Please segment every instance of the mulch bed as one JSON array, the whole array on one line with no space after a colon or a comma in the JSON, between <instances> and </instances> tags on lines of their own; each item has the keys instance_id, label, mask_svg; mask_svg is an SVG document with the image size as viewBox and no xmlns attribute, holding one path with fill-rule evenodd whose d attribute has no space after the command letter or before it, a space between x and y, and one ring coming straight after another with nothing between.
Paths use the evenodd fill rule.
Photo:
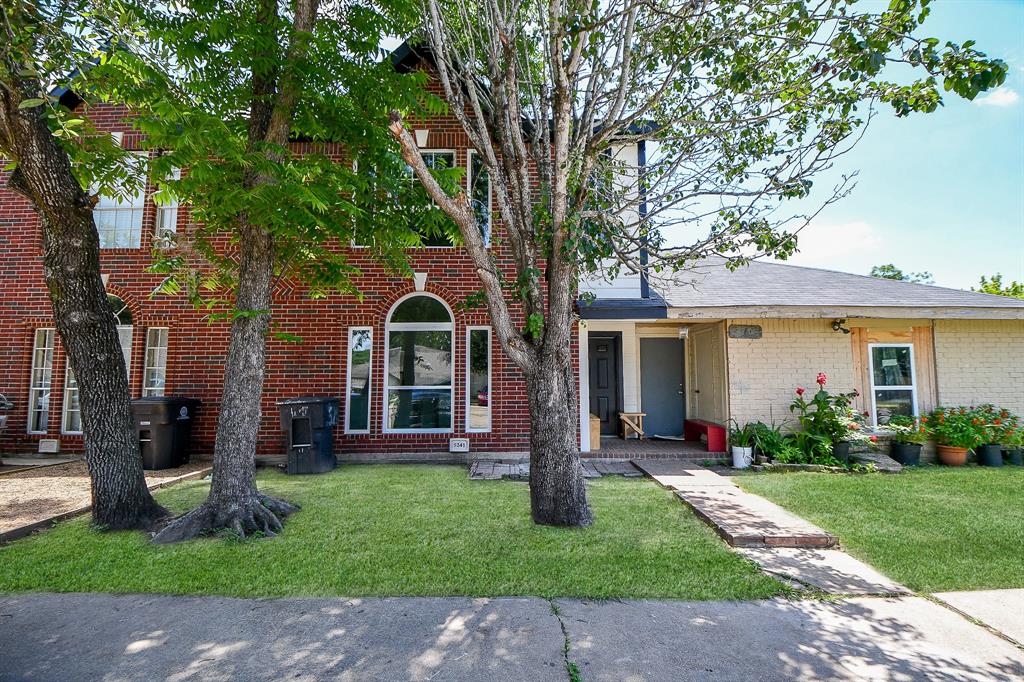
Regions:
<instances>
[{"instance_id":1,"label":"mulch bed","mask_svg":"<svg viewBox=\"0 0 1024 682\"><path fill-rule=\"evenodd\" d=\"M81 510L90 505L90 480L85 462L80 460L57 465L34 468L0 477L0 535L33 524L39 523L51 518ZM193 462L178 468L146 472L146 481L150 488L159 487L178 477L209 468L210 462Z\"/></svg>"}]
</instances>

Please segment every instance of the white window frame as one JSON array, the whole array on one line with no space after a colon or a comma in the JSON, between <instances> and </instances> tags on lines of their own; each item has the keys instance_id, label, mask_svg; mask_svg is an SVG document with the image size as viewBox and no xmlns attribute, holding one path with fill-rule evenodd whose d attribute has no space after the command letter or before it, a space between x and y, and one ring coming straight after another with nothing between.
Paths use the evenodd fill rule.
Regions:
<instances>
[{"instance_id":1,"label":"white window frame","mask_svg":"<svg viewBox=\"0 0 1024 682\"><path fill-rule=\"evenodd\" d=\"M56 341L56 333L54 328L36 328L33 333L33 346L29 385L28 412L26 427L28 434L47 434L52 408L53 371ZM33 416L37 411L41 412L39 405L43 394L47 392L51 393L47 399L46 418L43 422L43 430L33 429ZM48 376L47 385L37 385L35 380L37 372L46 372ZM49 363L43 367L36 364L41 350L46 358L48 353ZM40 335L44 337L45 345L39 346Z\"/></svg>"},{"instance_id":2,"label":"white window frame","mask_svg":"<svg viewBox=\"0 0 1024 682\"><path fill-rule=\"evenodd\" d=\"M905 391L909 389L911 394L913 413L915 419L919 417L919 410L916 380L916 360L912 343L868 343L869 388L871 397L871 419L874 427L879 428L877 411L876 390L892 390ZM892 386L876 386L875 381L873 349L878 348L890 348L888 347L903 348L908 348L910 359L910 372L912 383L908 385Z\"/></svg>"},{"instance_id":3,"label":"white window frame","mask_svg":"<svg viewBox=\"0 0 1024 682\"><path fill-rule=\"evenodd\" d=\"M373 369L372 359L374 342L373 335L373 328L369 326L350 326L348 330L348 341L346 349L346 381L344 434L370 434L370 407L372 403L372 388L374 384L372 373ZM351 429L350 424L350 410L351 398L353 333L358 331L368 331L370 346L368 360L368 378L367 416L365 429Z\"/></svg>"},{"instance_id":4,"label":"white window frame","mask_svg":"<svg viewBox=\"0 0 1024 682\"><path fill-rule=\"evenodd\" d=\"M487 231L484 237L484 246L489 248L491 244L491 240L494 226L494 220L492 192L492 186L488 169L487 188L487 206L488 220ZM473 163L473 158L480 155L475 149L467 149L467 156L466 173L467 183L466 188L469 199L472 205L473 197L472 193L473 187L473 179L472 175Z\"/></svg>"},{"instance_id":5,"label":"white window frame","mask_svg":"<svg viewBox=\"0 0 1024 682\"><path fill-rule=\"evenodd\" d=\"M147 179L143 177L135 195L126 200L115 197L108 197L99 195L97 204L93 208L93 215L100 241L100 250L119 249L141 249L143 226L145 215ZM127 246L104 245L104 235L117 234L116 217L118 213L128 213L130 222L128 229L129 242ZM113 231L102 229L96 219L99 214L112 214L115 218L115 225ZM148 151L133 151L129 152L144 161L148 160Z\"/></svg>"},{"instance_id":6,"label":"white window frame","mask_svg":"<svg viewBox=\"0 0 1024 682\"><path fill-rule=\"evenodd\" d=\"M173 245L173 240L177 233L178 211L180 205L177 199L173 199L163 204L156 203L156 213L154 235L156 242L159 247L167 248ZM175 181L181 180L181 169L174 168L169 179Z\"/></svg>"},{"instance_id":7,"label":"white window frame","mask_svg":"<svg viewBox=\"0 0 1024 682\"><path fill-rule=\"evenodd\" d=\"M421 155L431 154L429 155L447 154L451 154L452 158L452 164L450 168L453 169L457 167L457 153L455 149L420 149ZM416 251L427 249L449 249L458 248L458 246L453 244L447 245L425 245L412 249ZM410 180L413 182L418 182L414 172L410 167ZM434 203L432 199L430 203ZM439 207L437 210L441 210Z\"/></svg>"},{"instance_id":8,"label":"white window frame","mask_svg":"<svg viewBox=\"0 0 1024 682\"><path fill-rule=\"evenodd\" d=\"M454 432L455 388L455 317L451 309L442 298L424 291L416 291L405 295L395 302L389 310L385 319L383 367L382 380L382 432L386 434L398 433L421 434L445 434ZM450 365L450 380L448 386L407 386L393 389L389 384L390 360L390 335L391 331L447 331L451 334L452 358ZM446 388L451 392L450 427L438 429L391 429L388 424L389 410L388 398L392 390L442 390ZM392 315L402 303L411 298L420 296L429 297L441 302L448 314L450 320L447 324L438 322L418 323L391 323Z\"/></svg>"},{"instance_id":9,"label":"white window frame","mask_svg":"<svg viewBox=\"0 0 1024 682\"><path fill-rule=\"evenodd\" d=\"M169 348L169 327L148 327L146 331L146 338L142 385L142 397L159 396L164 396L166 390L167 364ZM158 369L163 371L164 385L160 387L150 386L150 376L151 372ZM163 366L158 366L151 363L151 350L158 350L163 349ZM154 345L152 337L154 332L163 332L163 345Z\"/></svg>"},{"instance_id":10,"label":"white window frame","mask_svg":"<svg viewBox=\"0 0 1024 682\"><path fill-rule=\"evenodd\" d=\"M492 430L493 418L493 369L492 365L493 355L492 347L493 339L492 327L486 325L466 326L465 348L465 431L469 433L488 433ZM472 331L487 331L487 375L488 397L488 419L486 428L471 428L471 381L472 377L471 360L471 335Z\"/></svg>"}]
</instances>

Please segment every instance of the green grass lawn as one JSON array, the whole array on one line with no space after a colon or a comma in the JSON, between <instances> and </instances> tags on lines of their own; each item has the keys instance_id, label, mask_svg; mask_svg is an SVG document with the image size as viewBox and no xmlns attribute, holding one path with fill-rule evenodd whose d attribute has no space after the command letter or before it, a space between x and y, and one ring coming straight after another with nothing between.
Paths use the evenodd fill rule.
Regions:
<instances>
[{"instance_id":1,"label":"green grass lawn","mask_svg":"<svg viewBox=\"0 0 1024 682\"><path fill-rule=\"evenodd\" d=\"M842 475L811 473L769 474L734 478L744 489L768 498L837 535L846 550L912 589L925 592L1024 587L1024 469L1016 467L989 469L971 466L962 468L932 467L906 470L898 475Z\"/></svg>"},{"instance_id":2,"label":"green grass lawn","mask_svg":"<svg viewBox=\"0 0 1024 682\"><path fill-rule=\"evenodd\" d=\"M530 520L527 484L507 481L468 481L466 468L445 466L344 466L329 475L289 477L272 471L259 476L262 489L302 505L302 510L289 518L280 537L242 542L213 537L173 546L152 546L141 532L96 533L84 518L66 522L49 531L0 548L0 591L86 591L232 595L237 596L502 595L711 599L756 599L780 594L784 588L732 552L673 495L647 479L604 478L588 484L596 522L588 529L559 529L535 526ZM190 481L158 493L159 501L178 512L204 500L206 483Z\"/></svg>"}]
</instances>

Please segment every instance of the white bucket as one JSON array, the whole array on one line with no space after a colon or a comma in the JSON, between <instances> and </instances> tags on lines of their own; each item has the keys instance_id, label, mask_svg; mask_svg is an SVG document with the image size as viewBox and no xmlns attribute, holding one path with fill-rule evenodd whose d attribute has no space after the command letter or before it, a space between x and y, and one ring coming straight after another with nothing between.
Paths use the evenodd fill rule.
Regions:
<instances>
[{"instance_id":1,"label":"white bucket","mask_svg":"<svg viewBox=\"0 0 1024 682\"><path fill-rule=\"evenodd\" d=\"M753 447L748 447L732 446L731 450L733 462L733 467L739 469L744 469L751 466L753 458Z\"/></svg>"}]
</instances>

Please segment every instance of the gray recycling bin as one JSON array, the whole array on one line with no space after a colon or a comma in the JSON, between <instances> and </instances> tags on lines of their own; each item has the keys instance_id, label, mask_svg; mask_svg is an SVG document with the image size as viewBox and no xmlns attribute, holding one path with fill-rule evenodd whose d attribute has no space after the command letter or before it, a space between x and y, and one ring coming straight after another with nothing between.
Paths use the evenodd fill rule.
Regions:
<instances>
[{"instance_id":1,"label":"gray recycling bin","mask_svg":"<svg viewBox=\"0 0 1024 682\"><path fill-rule=\"evenodd\" d=\"M164 396L140 398L132 401L132 409L137 437L139 442L143 460L143 469L154 470L179 467L189 461L192 425L198 406L202 403L197 399L184 397Z\"/></svg>"},{"instance_id":2,"label":"gray recycling bin","mask_svg":"<svg viewBox=\"0 0 1024 682\"><path fill-rule=\"evenodd\" d=\"M337 425L339 412L339 398L304 396L281 401L277 403L279 410L282 428L285 432L285 445L287 456L287 474L323 473L334 469L337 463L333 450L333 429Z\"/></svg>"}]
</instances>

